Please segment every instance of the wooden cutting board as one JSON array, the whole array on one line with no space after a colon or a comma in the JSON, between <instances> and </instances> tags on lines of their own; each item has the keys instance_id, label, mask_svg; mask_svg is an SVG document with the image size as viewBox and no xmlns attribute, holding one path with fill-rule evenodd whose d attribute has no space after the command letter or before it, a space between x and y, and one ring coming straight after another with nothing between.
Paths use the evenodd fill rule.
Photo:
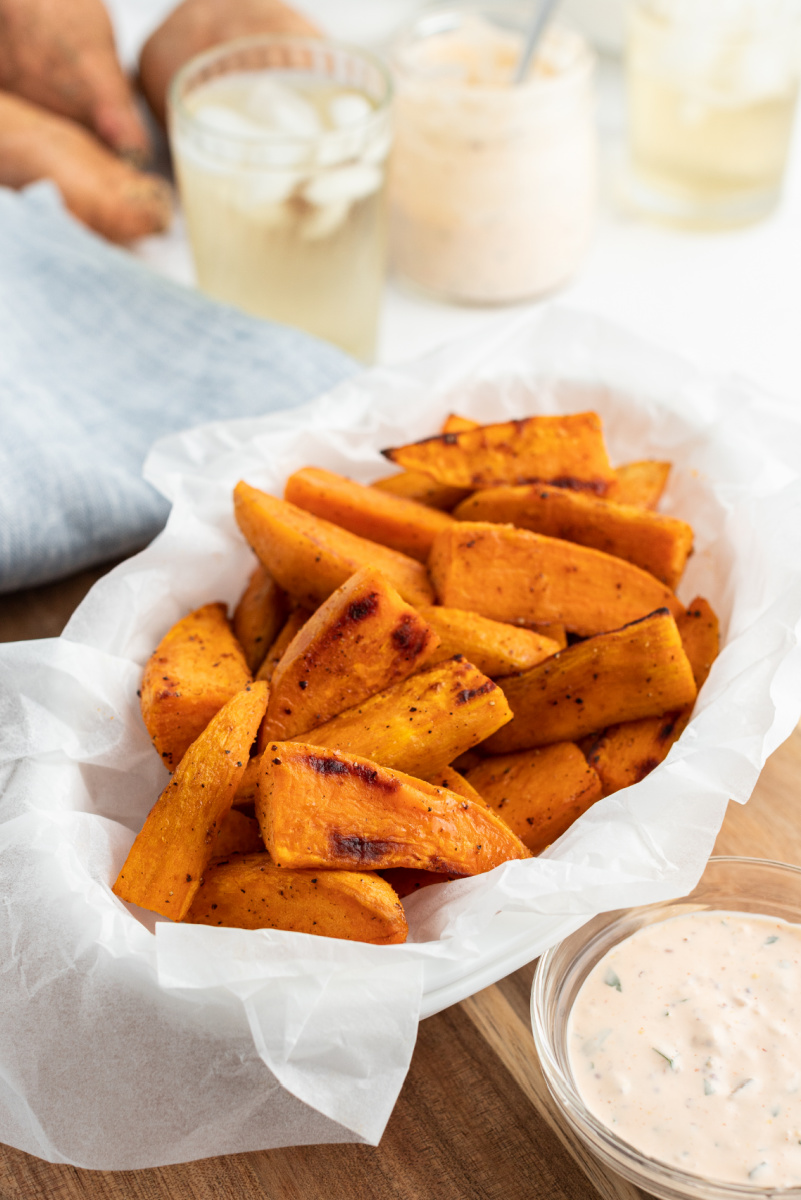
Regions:
<instances>
[{"instance_id":1,"label":"wooden cutting board","mask_svg":"<svg viewBox=\"0 0 801 1200\"><path fill-rule=\"evenodd\" d=\"M94 1172L48 1163L0 1145L0 1200L599 1200L638 1200L644 1194L605 1170L557 1127L533 1047L528 1019L533 964L422 1024L409 1074L380 1146L320 1146L252 1153L136 1172ZM801 864L801 806L796 798L801 771L801 726L768 762L748 806L731 805L716 845L716 853L753 855ZM0 598L0 641L57 635L74 607L102 572L95 569L58 584Z\"/></svg>"}]
</instances>

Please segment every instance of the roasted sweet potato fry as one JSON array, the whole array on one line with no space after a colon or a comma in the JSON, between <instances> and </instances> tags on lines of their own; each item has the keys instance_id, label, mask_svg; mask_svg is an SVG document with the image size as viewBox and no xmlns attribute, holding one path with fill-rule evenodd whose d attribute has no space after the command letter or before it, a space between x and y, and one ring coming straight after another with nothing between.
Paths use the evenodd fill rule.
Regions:
<instances>
[{"instance_id":1,"label":"roasted sweet potato fry","mask_svg":"<svg viewBox=\"0 0 801 1200\"><path fill-rule=\"evenodd\" d=\"M692 711L691 705L677 711L659 716L613 725L596 737L586 749L587 759L600 776L605 795L639 782L665 759L671 747L679 738L689 722ZM718 618L705 599L698 596L676 622L696 685L699 690L705 681L719 648Z\"/></svg>"},{"instance_id":2,"label":"roasted sweet potato fry","mask_svg":"<svg viewBox=\"0 0 801 1200\"><path fill-rule=\"evenodd\" d=\"M501 487L479 491L457 506L453 514L458 520L503 523L596 549L625 560L645 570L673 590L677 587L693 545L693 530L686 522L629 505L625 505L566 489L544 485L526 485L521 487Z\"/></svg>"},{"instance_id":3,"label":"roasted sweet potato fry","mask_svg":"<svg viewBox=\"0 0 801 1200\"><path fill-rule=\"evenodd\" d=\"M678 616L683 609L672 592L648 573L620 559L594 549L512 527L482 523L463 522L437 536L428 563L440 604L446 607L469 610L494 620L514 624L553 621L563 623L569 632L588 637L618 627L665 606Z\"/></svg>"},{"instance_id":4,"label":"roasted sweet potato fry","mask_svg":"<svg viewBox=\"0 0 801 1200\"><path fill-rule=\"evenodd\" d=\"M259 564L254 570L246 588L235 610L233 620L233 631L243 650L251 673L258 670L280 631L286 618L287 602L285 594L263 565Z\"/></svg>"},{"instance_id":5,"label":"roasted sweet potato fry","mask_svg":"<svg viewBox=\"0 0 801 1200\"><path fill-rule=\"evenodd\" d=\"M623 465L616 469L616 481L608 496L617 503L629 505L645 509L655 509L666 485L672 463L663 461L646 460Z\"/></svg>"},{"instance_id":6,"label":"roasted sweet potato fry","mask_svg":"<svg viewBox=\"0 0 801 1200\"><path fill-rule=\"evenodd\" d=\"M440 645L431 657L432 663L461 654L486 675L494 678L504 676L530 667L557 652L560 642L523 628L491 620L464 610L425 605L418 610L439 636Z\"/></svg>"},{"instance_id":7,"label":"roasted sweet potato fry","mask_svg":"<svg viewBox=\"0 0 801 1200\"><path fill-rule=\"evenodd\" d=\"M442 425L441 430L442 434L462 432L468 430L480 428L480 423L471 419L463 417L454 413L450 413L446 418Z\"/></svg>"},{"instance_id":8,"label":"roasted sweet potato fry","mask_svg":"<svg viewBox=\"0 0 801 1200\"><path fill-rule=\"evenodd\" d=\"M312 513L356 534L426 563L435 535L453 523L452 517L429 506L393 495L382 493L331 472L315 468L305 468L291 475L285 487L285 499L303 510Z\"/></svg>"},{"instance_id":9,"label":"roasted sweet potato fry","mask_svg":"<svg viewBox=\"0 0 801 1200\"><path fill-rule=\"evenodd\" d=\"M573 741L611 724L671 712L693 702L697 693L692 670L683 648L675 620L667 610L661 610L622 628L582 641L529 670L504 680L503 689L514 714L512 722L491 737L484 747L492 754L503 754L562 741Z\"/></svg>"},{"instance_id":10,"label":"roasted sweet potato fry","mask_svg":"<svg viewBox=\"0 0 801 1200\"><path fill-rule=\"evenodd\" d=\"M470 489L536 482L547 482L604 495L616 477L609 463L598 414L587 412L565 416L542 416L481 426L458 433L450 432L409 445L384 451L385 457L408 470L423 471L442 484Z\"/></svg>"},{"instance_id":11,"label":"roasted sweet potato fry","mask_svg":"<svg viewBox=\"0 0 801 1200\"><path fill-rule=\"evenodd\" d=\"M312 615L312 611L302 606L297 606L290 613L280 631L268 650L257 674L257 680L271 681L276 668L288 647L295 637Z\"/></svg>"},{"instance_id":12,"label":"roasted sweet potato fry","mask_svg":"<svg viewBox=\"0 0 801 1200\"><path fill-rule=\"evenodd\" d=\"M544 623L532 623L525 626L532 632L556 642L561 650L568 645L567 632L564 624L552 622L546 622Z\"/></svg>"},{"instance_id":13,"label":"roasted sweet potato fry","mask_svg":"<svg viewBox=\"0 0 801 1200\"><path fill-rule=\"evenodd\" d=\"M215 858L226 858L232 855L250 854L264 851L263 839L257 822L254 817L245 814L233 807L222 817L214 849Z\"/></svg>"},{"instance_id":14,"label":"roasted sweet potato fry","mask_svg":"<svg viewBox=\"0 0 801 1200\"><path fill-rule=\"evenodd\" d=\"M437 787L445 788L474 802L486 807L486 802L473 785L463 776L451 767L447 766L427 777L426 781Z\"/></svg>"},{"instance_id":15,"label":"roasted sweet potato fry","mask_svg":"<svg viewBox=\"0 0 801 1200\"><path fill-rule=\"evenodd\" d=\"M265 853L247 855L230 861L217 861L205 870L202 883L185 918L185 922L251 929L272 928L380 944L404 943L408 932L404 910L390 884L375 874L349 871L294 870L276 866Z\"/></svg>"},{"instance_id":16,"label":"roasted sweet potato fry","mask_svg":"<svg viewBox=\"0 0 801 1200\"><path fill-rule=\"evenodd\" d=\"M409 868L393 868L378 873L386 882L390 884L397 896L402 899L423 888L436 884L442 884L450 881L450 876L434 872Z\"/></svg>"},{"instance_id":17,"label":"roasted sweet potato fry","mask_svg":"<svg viewBox=\"0 0 801 1200\"><path fill-rule=\"evenodd\" d=\"M372 566L380 570L406 601L412 604L433 603L432 589L424 566L419 562L395 551L362 538L240 481L234 491L235 515L240 528L260 559L280 585L297 600L314 608L362 566Z\"/></svg>"},{"instance_id":18,"label":"roasted sweet potato fry","mask_svg":"<svg viewBox=\"0 0 801 1200\"><path fill-rule=\"evenodd\" d=\"M147 663L141 687L141 710L145 724L157 750L168 769L173 770L191 745L216 713L251 680L251 676L242 649L233 634L227 618L225 604L216 603L203 606L178 622L169 630Z\"/></svg>"},{"instance_id":19,"label":"roasted sweet potato fry","mask_svg":"<svg viewBox=\"0 0 801 1200\"><path fill-rule=\"evenodd\" d=\"M499 817L487 809L451 792L380 766L360 756L346 755L297 742L271 742L262 758L263 771L256 812L268 852L280 866L334 868L355 870L412 867L457 875L475 875L509 860L528 857L529 852Z\"/></svg>"},{"instance_id":20,"label":"roasted sweet potato fry","mask_svg":"<svg viewBox=\"0 0 801 1200\"><path fill-rule=\"evenodd\" d=\"M437 647L439 638L422 616L402 599L379 571L367 566L354 574L322 604L290 643L273 674L267 713L259 739L260 750L268 740L291 740L412 674Z\"/></svg>"},{"instance_id":21,"label":"roasted sweet potato fry","mask_svg":"<svg viewBox=\"0 0 801 1200\"><path fill-rule=\"evenodd\" d=\"M152 809L135 840L112 890L119 898L178 921L184 917L199 886L202 873L215 855L219 833L244 773L250 750L266 708L268 685L259 682L248 684L216 714L182 759L174 776Z\"/></svg>"},{"instance_id":22,"label":"roasted sweet potato fry","mask_svg":"<svg viewBox=\"0 0 801 1200\"><path fill-rule=\"evenodd\" d=\"M371 697L362 704L343 713L304 735L308 743L364 756L385 766L423 778L441 770L456 757L480 742L511 719L512 714L501 689L462 657L426 668L403 682Z\"/></svg>"},{"instance_id":23,"label":"roasted sweet potato fry","mask_svg":"<svg viewBox=\"0 0 801 1200\"><path fill-rule=\"evenodd\" d=\"M469 782L479 789L487 802L506 822L534 854L539 854L566 831L602 794L601 781L576 745L569 742L562 742L538 749L487 759L469 772Z\"/></svg>"},{"instance_id":24,"label":"roasted sweet potato fry","mask_svg":"<svg viewBox=\"0 0 801 1200\"><path fill-rule=\"evenodd\" d=\"M382 478L373 482L370 486L375 489L443 511L449 511L469 494L469 489L455 488L437 483L432 477L422 472L414 471L402 471Z\"/></svg>"}]
</instances>

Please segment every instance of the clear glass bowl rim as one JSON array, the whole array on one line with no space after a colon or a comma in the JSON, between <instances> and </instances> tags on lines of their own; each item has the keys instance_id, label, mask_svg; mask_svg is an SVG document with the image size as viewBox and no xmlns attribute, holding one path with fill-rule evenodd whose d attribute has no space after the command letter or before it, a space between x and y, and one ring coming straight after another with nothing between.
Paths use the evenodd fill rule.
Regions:
<instances>
[{"instance_id":1,"label":"clear glass bowl rim","mask_svg":"<svg viewBox=\"0 0 801 1200\"><path fill-rule=\"evenodd\" d=\"M394 97L394 87L392 75L386 63L377 55L359 46L326 38L318 38L287 34L270 33L247 36L219 44L194 56L183 65L173 77L168 88L167 107L169 113L190 128L202 126L187 108L182 97L183 86L189 76L218 59L239 51L278 45L296 46L300 49L318 49L322 47L360 59L376 70L381 77L384 90L382 96L366 119L342 130L329 130L312 135L286 134L266 130L251 134L224 133L225 139L243 145L259 144L304 146L319 145L328 138L335 139L344 132L366 134L375 126L379 127L385 122Z\"/></svg>"},{"instance_id":2,"label":"clear glass bowl rim","mask_svg":"<svg viewBox=\"0 0 801 1200\"><path fill-rule=\"evenodd\" d=\"M531 1019L535 1045L546 1083L561 1118L565 1119L591 1152L631 1182L647 1191L650 1185L661 1184L673 1189L669 1194L677 1198L702 1196L722 1200L765 1200L770 1197L785 1200L801 1200L801 1187L784 1188L759 1186L709 1178L683 1171L642 1153L618 1137L586 1108L577 1091L560 1066L553 1049L553 1040L545 1018L545 999L549 969L560 949L561 943L544 952L537 964L531 990ZM706 865L728 864L747 869L757 867L792 875L801 883L801 867L775 860L740 856L711 856ZM697 888L686 895L648 905L621 910L613 925L627 917L684 902ZM570 937L580 936L585 925Z\"/></svg>"}]
</instances>

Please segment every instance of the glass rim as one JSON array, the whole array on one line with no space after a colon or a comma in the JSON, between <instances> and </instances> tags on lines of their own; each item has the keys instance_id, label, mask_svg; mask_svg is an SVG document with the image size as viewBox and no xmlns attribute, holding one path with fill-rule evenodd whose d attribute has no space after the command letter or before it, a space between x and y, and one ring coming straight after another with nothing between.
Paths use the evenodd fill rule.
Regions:
<instances>
[{"instance_id":1,"label":"glass rim","mask_svg":"<svg viewBox=\"0 0 801 1200\"><path fill-rule=\"evenodd\" d=\"M490 17L514 12L530 20L531 5L522 0L500 0L497 4L487 0L439 0L426 6L403 24L393 40L390 52L390 60L393 70L410 81L437 84L443 77L410 70L400 60L400 54L411 45L417 37L431 36L423 32L424 28L450 14L457 16L484 12ZM508 87L498 84L460 84L456 80L451 85L453 91L462 90L474 95L488 94L497 95L507 91L522 95L568 86L593 71L597 62L597 54L586 38L571 26L557 19L548 24L569 31L579 42L579 52L567 68L552 76L530 76L522 83Z\"/></svg>"},{"instance_id":2,"label":"glass rim","mask_svg":"<svg viewBox=\"0 0 801 1200\"><path fill-rule=\"evenodd\" d=\"M544 1000L548 973L561 946L572 937L581 936L586 925L543 953L538 962L532 983L530 1008L533 1038L548 1089L557 1102L559 1112L594 1154L637 1186L648 1188L649 1183L664 1182L677 1188L676 1197L692 1197L700 1186L724 1200L801 1200L801 1185L787 1188L740 1183L712 1178L686 1171L646 1154L616 1135L590 1111L555 1056L553 1040L546 1024ZM731 855L710 856L700 879L689 894L650 904L612 911L615 915L609 924L613 926L630 916L682 903L690 899L699 886L709 866L731 864L738 867L770 869L801 877L801 866L770 859Z\"/></svg>"},{"instance_id":3,"label":"glass rim","mask_svg":"<svg viewBox=\"0 0 801 1200\"><path fill-rule=\"evenodd\" d=\"M367 135L373 127L379 128L387 119L394 95L394 85L391 72L381 57L359 46L338 40L290 34L267 33L246 36L218 44L192 57L175 73L168 88L167 99L168 119L173 117L202 132L243 146L252 146L261 144L315 146L329 139L337 139L349 134ZM329 129L306 135L265 129L252 133L226 133L204 128L194 113L188 110L181 93L187 79L195 72L234 52L270 46L296 46L301 49L318 49L322 47L360 59L378 72L382 82L382 95L365 118L341 129ZM280 68L264 67L265 72L284 70ZM285 69L289 73L297 69L291 66ZM315 75L322 80L327 77Z\"/></svg>"}]
</instances>

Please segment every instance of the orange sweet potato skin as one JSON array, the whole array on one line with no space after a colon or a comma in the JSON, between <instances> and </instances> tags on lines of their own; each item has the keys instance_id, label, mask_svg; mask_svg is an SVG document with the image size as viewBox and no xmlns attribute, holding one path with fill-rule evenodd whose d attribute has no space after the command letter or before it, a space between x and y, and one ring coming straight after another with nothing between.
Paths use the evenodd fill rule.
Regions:
<instances>
[{"instance_id":1,"label":"orange sweet potato skin","mask_svg":"<svg viewBox=\"0 0 801 1200\"><path fill-rule=\"evenodd\" d=\"M533 854L539 854L566 831L602 794L601 780L574 743L562 742L538 749L487 759L469 772L469 782L479 789L489 805L497 811Z\"/></svg>"},{"instance_id":2,"label":"orange sweet potato skin","mask_svg":"<svg viewBox=\"0 0 801 1200\"><path fill-rule=\"evenodd\" d=\"M481 426L459 432L448 432L406 446L382 451L387 458L408 470L423 471L442 484L471 489L536 482L548 482L604 495L616 480L604 444L600 418L594 412L561 416L536 417Z\"/></svg>"},{"instance_id":3,"label":"orange sweet potato skin","mask_svg":"<svg viewBox=\"0 0 801 1200\"><path fill-rule=\"evenodd\" d=\"M296 472L288 479L285 490L285 499L304 510L332 522L353 533L425 563L435 536L454 522L449 515L411 499L376 491L329 471L309 467Z\"/></svg>"},{"instance_id":4,"label":"orange sweet potato skin","mask_svg":"<svg viewBox=\"0 0 801 1200\"><path fill-rule=\"evenodd\" d=\"M644 460L623 465L616 469L616 482L610 490L609 497L618 503L653 510L657 505L666 485L672 463L663 461Z\"/></svg>"},{"instance_id":5,"label":"orange sweet potato skin","mask_svg":"<svg viewBox=\"0 0 801 1200\"><path fill-rule=\"evenodd\" d=\"M373 695L412 674L436 648L439 640L431 627L412 606L406 604L379 571L367 566L353 575L324 602L293 639L273 673L267 713L260 739L260 749L267 740L291 740Z\"/></svg>"},{"instance_id":6,"label":"orange sweet potato skin","mask_svg":"<svg viewBox=\"0 0 801 1200\"><path fill-rule=\"evenodd\" d=\"M404 471L382 478L373 482L370 487L389 494L425 505L438 510L448 512L469 494L469 489L455 488L437 483L432 477L422 472L414 471Z\"/></svg>"},{"instance_id":7,"label":"orange sweet potato skin","mask_svg":"<svg viewBox=\"0 0 801 1200\"><path fill-rule=\"evenodd\" d=\"M503 822L489 810L451 792L377 765L360 756L346 755L297 742L271 743L262 757L263 769L260 792L256 800L256 813L268 851L276 864L299 868L314 867L356 870L410 867L456 875L475 875L512 859L528 857L528 851Z\"/></svg>"},{"instance_id":8,"label":"orange sweet potato skin","mask_svg":"<svg viewBox=\"0 0 801 1200\"><path fill-rule=\"evenodd\" d=\"M395 551L361 537L240 481L234 491L235 516L241 530L264 565L283 588L300 603L315 608L362 566L373 566L380 570L406 601L411 604L433 603L433 592L424 566L419 562Z\"/></svg>"},{"instance_id":9,"label":"orange sweet potato skin","mask_svg":"<svg viewBox=\"0 0 801 1200\"><path fill-rule=\"evenodd\" d=\"M593 548L623 559L645 570L672 590L677 587L693 545L693 530L686 522L639 508L548 485L529 485L521 487L500 487L477 492L457 507L453 515L460 520L508 523L520 528Z\"/></svg>"},{"instance_id":10,"label":"orange sweet potato skin","mask_svg":"<svg viewBox=\"0 0 801 1200\"><path fill-rule=\"evenodd\" d=\"M700 690L707 678L712 665L719 652L719 643L720 639L718 618L708 601L699 596L694 599L685 612L679 615L677 623L685 651L692 667L697 687Z\"/></svg>"},{"instance_id":11,"label":"orange sweet potato skin","mask_svg":"<svg viewBox=\"0 0 801 1200\"><path fill-rule=\"evenodd\" d=\"M168 769L173 770L191 745L216 713L250 681L251 677L244 654L230 627L223 603L207 604L176 623L164 637L146 665L141 688L141 710L145 724L157 750Z\"/></svg>"},{"instance_id":12,"label":"orange sweet potato skin","mask_svg":"<svg viewBox=\"0 0 801 1200\"><path fill-rule=\"evenodd\" d=\"M672 592L643 570L601 551L503 525L475 522L463 522L437 536L428 564L441 606L470 610L494 620L513 624L549 622L563 623L567 630L585 638L636 620L661 607L668 607L677 617L683 608Z\"/></svg>"},{"instance_id":13,"label":"orange sweet potato skin","mask_svg":"<svg viewBox=\"0 0 801 1200\"><path fill-rule=\"evenodd\" d=\"M578 643L522 674L504 680L505 695L515 715L511 722L491 737L484 747L491 754L503 754L562 741L576 741L587 734L624 721L662 715L694 702L697 687L674 618L664 609L624 627Z\"/></svg>"},{"instance_id":14,"label":"orange sweet potato skin","mask_svg":"<svg viewBox=\"0 0 801 1200\"><path fill-rule=\"evenodd\" d=\"M421 606L418 610L438 635L441 643L429 661L436 662L461 654L488 677L497 678L528 668L557 652L561 643L534 631L491 620L468 611L437 606Z\"/></svg>"},{"instance_id":15,"label":"orange sweet potato skin","mask_svg":"<svg viewBox=\"0 0 801 1200\"><path fill-rule=\"evenodd\" d=\"M250 683L217 713L180 762L174 776L154 806L134 842L112 890L121 899L178 921L183 919L200 884L201 875L215 854L219 831L241 781L250 750L267 704L267 685L263 683Z\"/></svg>"},{"instance_id":16,"label":"orange sweet potato skin","mask_svg":"<svg viewBox=\"0 0 801 1200\"><path fill-rule=\"evenodd\" d=\"M392 769L425 778L442 769L456 757L485 739L511 719L512 713L501 688L461 657L426 668L397 685L373 696L304 735L304 741L317 746L363 756Z\"/></svg>"},{"instance_id":17,"label":"orange sweet potato skin","mask_svg":"<svg viewBox=\"0 0 801 1200\"><path fill-rule=\"evenodd\" d=\"M250 671L255 674L278 635L285 620L287 607L286 596L263 565L259 564L254 570L246 588L235 610L232 624L234 634L242 647Z\"/></svg>"},{"instance_id":18,"label":"orange sweet potato skin","mask_svg":"<svg viewBox=\"0 0 801 1200\"><path fill-rule=\"evenodd\" d=\"M185 918L185 922L252 929L271 928L380 944L395 944L405 942L408 930L404 910L390 884L375 874L335 871L294 870L276 866L265 852L227 862L217 861L205 870L202 883Z\"/></svg>"},{"instance_id":19,"label":"orange sweet potato skin","mask_svg":"<svg viewBox=\"0 0 801 1200\"><path fill-rule=\"evenodd\" d=\"M288 647L312 615L311 610L301 606L296 606L290 613L275 639L270 646L260 666L256 677L260 680L271 681L274 673L280 661Z\"/></svg>"}]
</instances>

